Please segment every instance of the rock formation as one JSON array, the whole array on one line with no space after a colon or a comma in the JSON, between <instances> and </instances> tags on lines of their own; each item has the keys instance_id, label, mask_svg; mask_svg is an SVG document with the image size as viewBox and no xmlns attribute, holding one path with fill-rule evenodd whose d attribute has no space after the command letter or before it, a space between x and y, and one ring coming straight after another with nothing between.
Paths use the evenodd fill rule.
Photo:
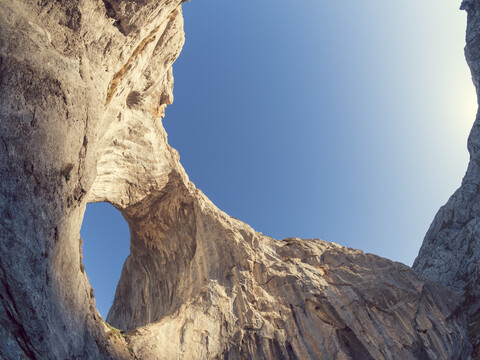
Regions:
<instances>
[{"instance_id":1,"label":"rock formation","mask_svg":"<svg viewBox=\"0 0 480 360\"><path fill-rule=\"evenodd\" d=\"M480 359L480 166L480 113L478 112L468 140L468 150L470 154L470 161L460 188L452 195L448 201L438 212L426 235L418 256L414 263L413 268L422 275L431 280L445 285L454 290L462 300L463 311L467 312L469 319L469 337L475 348L474 358ZM476 0L463 0L461 8L468 11L465 54L467 62L471 70L472 79L479 96L480 74L480 3Z\"/></svg>"},{"instance_id":2,"label":"rock formation","mask_svg":"<svg viewBox=\"0 0 480 360\"><path fill-rule=\"evenodd\" d=\"M408 267L383 258L316 239L304 240L293 238L277 241L220 211L188 179L176 151L169 146L162 123L165 107L173 101L172 65L179 54L184 40L181 0L36 0L0 0L0 322L0 359L14 359L346 359L465 359L471 351L460 301L450 289L424 279ZM87 202L108 201L121 211L131 229L131 252L123 269L108 322L127 333L120 332L104 322L96 311L93 294L81 263L79 231ZM470 140L472 150L478 137ZM475 68L474 54L469 63Z\"/></svg>"}]
</instances>

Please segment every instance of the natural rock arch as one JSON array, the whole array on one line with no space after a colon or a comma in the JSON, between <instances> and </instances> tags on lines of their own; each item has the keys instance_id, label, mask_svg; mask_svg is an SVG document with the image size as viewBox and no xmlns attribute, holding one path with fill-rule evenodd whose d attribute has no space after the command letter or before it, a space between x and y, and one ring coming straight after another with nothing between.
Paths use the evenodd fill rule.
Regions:
<instances>
[{"instance_id":1,"label":"natural rock arch","mask_svg":"<svg viewBox=\"0 0 480 360\"><path fill-rule=\"evenodd\" d=\"M168 146L161 120L166 106L172 101L172 64L183 46L181 0L108 1L114 14L99 0L24 3L1 0L0 5L0 104L2 109L0 127L1 218L0 277L0 356L7 358L130 358L134 352L138 358L291 358L416 358L423 356L460 359L470 351L456 297L448 290L423 279L405 265L317 239L275 241L217 209L187 178L176 151ZM80 269L78 241L81 220L87 202L108 201L120 210L131 227L132 249L123 271L109 320L115 326L132 331L126 335L127 342L118 342L96 312L87 279Z\"/></svg>"}]
</instances>

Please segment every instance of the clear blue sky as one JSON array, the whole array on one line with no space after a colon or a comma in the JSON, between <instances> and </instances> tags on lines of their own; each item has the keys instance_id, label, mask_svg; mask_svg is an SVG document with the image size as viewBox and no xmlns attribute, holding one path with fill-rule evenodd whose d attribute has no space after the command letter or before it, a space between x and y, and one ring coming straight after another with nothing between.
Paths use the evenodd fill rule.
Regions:
<instances>
[{"instance_id":1,"label":"clear blue sky","mask_svg":"<svg viewBox=\"0 0 480 360\"><path fill-rule=\"evenodd\" d=\"M292 236L321 239L360 249L411 265L434 215L459 185L468 161L466 140L476 112L475 93L463 54L466 14L458 10L461 1L435 0L393 2L348 0L342 2L307 0L294 3L281 0L245 1L195 0L184 4L186 44L174 67L175 83L175 103L168 108L163 122L171 145L179 151L182 163L193 182L221 209L267 235L280 239ZM99 311L106 317L123 262L129 251L128 226L110 205L88 205L83 228L85 268L95 290ZM116 264L106 263L105 253L118 260ZM111 253L112 245L120 254ZM122 227L123 234L114 233Z\"/></svg>"}]
</instances>

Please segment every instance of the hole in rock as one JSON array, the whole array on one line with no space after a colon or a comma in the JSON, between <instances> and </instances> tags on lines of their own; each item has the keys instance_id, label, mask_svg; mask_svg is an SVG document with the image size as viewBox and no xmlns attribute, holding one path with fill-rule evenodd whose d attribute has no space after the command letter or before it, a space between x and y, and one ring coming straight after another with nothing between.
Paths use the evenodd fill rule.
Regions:
<instances>
[{"instance_id":1,"label":"hole in rock","mask_svg":"<svg viewBox=\"0 0 480 360\"><path fill-rule=\"evenodd\" d=\"M122 215L114 206L108 203L93 203L88 205L85 212L80 234L83 242L82 250L83 260L83 264L91 285L94 290L96 306L101 316L106 319L109 310L113 302L115 292L121 273L123 265L130 252L130 234L129 227Z\"/></svg>"},{"instance_id":2,"label":"hole in rock","mask_svg":"<svg viewBox=\"0 0 480 360\"><path fill-rule=\"evenodd\" d=\"M308 0L295 7L286 2L261 1L231 2L212 0L187 2L183 8L187 41L178 60L174 63L175 101L168 107L164 122L170 145L179 151L182 163L191 180L223 211L249 224L255 229L278 239L294 236L305 238L316 237L376 254L411 265L435 213L459 185L468 161L465 143L477 109L475 93L463 55L466 13L454 9L461 2L420 1L414 12L403 2L388 2L378 17L378 2L350 2L345 7L336 2ZM219 11L230 14L223 17Z\"/></svg>"}]
</instances>

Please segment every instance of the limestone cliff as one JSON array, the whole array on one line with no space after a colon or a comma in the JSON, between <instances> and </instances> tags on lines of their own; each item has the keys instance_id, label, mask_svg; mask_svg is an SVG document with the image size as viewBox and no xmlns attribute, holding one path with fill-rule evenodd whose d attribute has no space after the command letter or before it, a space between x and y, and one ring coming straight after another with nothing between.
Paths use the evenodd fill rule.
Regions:
<instances>
[{"instance_id":1,"label":"limestone cliff","mask_svg":"<svg viewBox=\"0 0 480 360\"><path fill-rule=\"evenodd\" d=\"M418 256L414 263L413 268L427 278L447 286L455 291L463 301L463 310L469 315L469 337L475 348L475 358L480 359L480 166L480 113L478 112L468 140L468 150L470 154L470 161L461 186L438 212L426 235ZM468 11L465 54L467 62L471 70L473 82L479 96L480 74L480 3L476 0L466 0L462 2L461 8Z\"/></svg>"},{"instance_id":2,"label":"limestone cliff","mask_svg":"<svg viewBox=\"0 0 480 360\"><path fill-rule=\"evenodd\" d=\"M217 209L189 180L174 149L169 146L162 123L165 107L173 101L172 65L179 54L184 40L181 0L60 0L56 1L0 0L0 324L0 359L175 359L465 359L470 351L459 300L449 289L425 280L409 267L382 258L316 239L304 240L293 238L277 242ZM126 332L125 336L105 324L96 311L93 294L81 264L79 230L87 202L108 201L120 210L131 227L131 252L125 264L108 321Z\"/></svg>"}]
</instances>

